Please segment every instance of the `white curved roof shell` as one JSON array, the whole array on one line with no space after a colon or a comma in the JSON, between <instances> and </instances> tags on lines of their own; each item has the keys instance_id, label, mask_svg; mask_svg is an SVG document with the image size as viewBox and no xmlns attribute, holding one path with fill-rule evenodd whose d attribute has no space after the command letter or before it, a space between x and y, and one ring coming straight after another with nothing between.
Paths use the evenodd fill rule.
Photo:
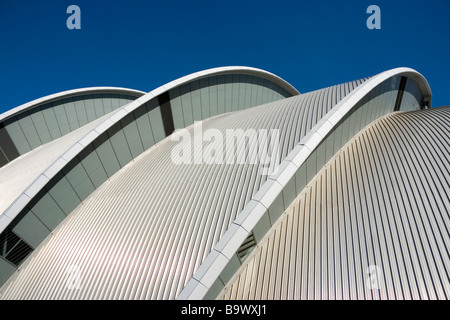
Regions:
<instances>
[{"instance_id":1,"label":"white curved roof shell","mask_svg":"<svg viewBox=\"0 0 450 320\"><path fill-rule=\"evenodd\" d=\"M379 119L349 141L319 172L316 176L289 206L283 215L261 242L257 248L218 296L222 299L443 299L448 299L450 292L449 233L450 227L449 174L450 144L450 107L421 111L394 113Z\"/></svg>"},{"instance_id":2,"label":"white curved roof shell","mask_svg":"<svg viewBox=\"0 0 450 320\"><path fill-rule=\"evenodd\" d=\"M78 131L85 133L82 138L74 142L70 136L63 137L62 141L71 146L67 148L59 140L51 141L48 145L61 147L56 154L57 159L49 166L39 173L39 168L34 172L39 174L28 187L27 183L31 178L24 179L18 189L20 193L15 200L8 199L9 206L0 216L0 231L3 237L0 241L4 248L2 252L6 259L3 270L9 270L3 274L5 280L14 267L7 262L20 263L30 249L36 248L43 239L81 202L91 193L130 161L144 151L165 138L174 129L217 114L250 107L262 103L299 93L286 82L272 74L258 69L242 67L227 67L207 70L176 80L147 94L141 98L119 109L97 123L90 123ZM25 155L29 159L40 160L34 157L38 152ZM14 167L15 160L5 167ZM14 243L16 249L7 247ZM208 104L203 100L208 98Z\"/></svg>"},{"instance_id":3,"label":"white curved roof shell","mask_svg":"<svg viewBox=\"0 0 450 320\"><path fill-rule=\"evenodd\" d=\"M200 100L203 132L213 129L223 133L228 129L254 130L263 129L276 129L280 134L280 153L272 165L280 164L279 170L271 176L266 175L260 163L224 164L174 164L170 155L177 143L163 136L127 160L103 183L96 185L80 204L73 208L56 230L40 244L1 290L2 297L8 299L165 299L214 298L221 292L245 260L242 243L250 243L249 249L253 248L277 227L279 218L319 171L355 134L373 121L395 110L418 110L431 102L431 93L425 79L412 69L398 68L376 76L249 108L244 107L218 110L209 84L207 101L201 93L198 100L190 93L190 107ZM145 105L149 115L155 108L150 106L153 97L169 92L174 129L188 126L187 131L193 135L199 123L192 125L194 118L186 118L183 90L178 81L147 96L143 96L117 112L80 142L73 155L62 158L77 159L70 170L64 170L65 178L74 181L69 175L81 165L88 173L93 152L102 152L105 143L117 144L118 133L125 132L132 122L124 120L132 113L134 119L141 119L137 111ZM67 282L67 271L74 266L82 277L81 285L75 290ZM247 98L245 86L239 86L241 92L228 100L243 106ZM128 134L124 133L131 153L133 149ZM287 85L277 81L292 94L296 93ZM113 124L121 122L121 126L112 131ZM161 109L168 102L159 99ZM22 232L22 237L33 237L30 233ZM194 143L194 153L202 145ZM107 137L99 139L104 132L108 133ZM39 216L39 207L32 215ZM178 85L179 91L169 91ZM246 79L238 78L243 83L248 83ZM220 84L214 79L213 86ZM84 157L76 156L83 151Z\"/></svg>"}]
</instances>

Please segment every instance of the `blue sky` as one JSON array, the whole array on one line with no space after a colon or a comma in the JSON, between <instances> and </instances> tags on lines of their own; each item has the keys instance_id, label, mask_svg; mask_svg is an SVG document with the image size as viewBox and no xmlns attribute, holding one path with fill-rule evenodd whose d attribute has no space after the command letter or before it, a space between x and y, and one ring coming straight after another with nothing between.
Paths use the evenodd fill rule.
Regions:
<instances>
[{"instance_id":1,"label":"blue sky","mask_svg":"<svg viewBox=\"0 0 450 320\"><path fill-rule=\"evenodd\" d=\"M449 78L450 70L450 0L406 1L365 0L345 1L318 0L312 1L217 0L161 1L117 0L113 1L57 0L26 1L22 0L0 0L0 113L34 99L65 90L94 86L117 86L149 91L172 80L196 71L218 66L243 65L265 69L287 80L301 92L305 92L379 73L388 69L402 66L414 68L426 77L433 91L433 107L450 104ZM367 7L373 3L381 8L381 30L370 30L366 27ZM67 7L74 4L81 8L81 30L70 30L66 27Z\"/></svg>"}]
</instances>

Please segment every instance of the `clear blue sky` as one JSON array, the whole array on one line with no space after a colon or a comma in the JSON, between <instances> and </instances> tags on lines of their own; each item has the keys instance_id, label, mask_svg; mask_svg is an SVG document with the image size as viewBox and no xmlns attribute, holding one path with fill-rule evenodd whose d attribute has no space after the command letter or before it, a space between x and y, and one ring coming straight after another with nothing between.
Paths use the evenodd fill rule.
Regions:
<instances>
[{"instance_id":1,"label":"clear blue sky","mask_svg":"<svg viewBox=\"0 0 450 320\"><path fill-rule=\"evenodd\" d=\"M212 67L238 65L257 67L274 73L293 84L301 93L375 74L391 68L403 66L414 68L425 76L429 82L433 93L433 106L450 105L449 79L450 69L450 0L407 1L377 0L334 1L328 0L294 1L235 0L219 1L213 0L159 1L117 0L113 1L57 0L26 1L22 0L0 0L0 113L34 99L64 90L94 86L118 86L148 91L187 74ZM73 3L81 8L81 30L70 30L66 27L67 7ZM381 30L370 30L366 27L367 7L373 3L381 8Z\"/></svg>"}]
</instances>

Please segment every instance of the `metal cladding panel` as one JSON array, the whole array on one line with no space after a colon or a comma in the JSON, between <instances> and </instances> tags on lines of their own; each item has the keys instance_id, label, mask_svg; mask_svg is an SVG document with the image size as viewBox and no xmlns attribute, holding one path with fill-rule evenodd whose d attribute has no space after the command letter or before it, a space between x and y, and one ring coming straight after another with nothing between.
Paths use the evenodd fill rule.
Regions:
<instances>
[{"instance_id":1,"label":"metal cladding panel","mask_svg":"<svg viewBox=\"0 0 450 320\"><path fill-rule=\"evenodd\" d=\"M27 244L34 248L35 248L49 235L50 231L38 217L31 213L27 215L13 228L13 232L26 241Z\"/></svg>"},{"instance_id":2,"label":"metal cladding panel","mask_svg":"<svg viewBox=\"0 0 450 320\"><path fill-rule=\"evenodd\" d=\"M35 203L29 205L32 212L36 212L35 216L46 226L48 226L48 230L53 230L66 216L62 210L59 204L55 202L52 198L50 194L46 193L40 200ZM38 244L34 243L34 248ZM34 227L34 225L31 226Z\"/></svg>"},{"instance_id":3,"label":"metal cladding panel","mask_svg":"<svg viewBox=\"0 0 450 320\"><path fill-rule=\"evenodd\" d=\"M155 139L153 135L152 129L148 116L147 111L145 108L141 108L136 110L133 112L134 117L136 120L136 124L144 149L146 150L155 144ZM148 134L143 134L146 133Z\"/></svg>"},{"instance_id":4,"label":"metal cladding panel","mask_svg":"<svg viewBox=\"0 0 450 320\"><path fill-rule=\"evenodd\" d=\"M75 130L76 128L80 127L80 125L76 111L74 98L70 97L62 100L63 106L63 108L67 116L69 126L71 131ZM111 110L107 111L110 112Z\"/></svg>"},{"instance_id":5,"label":"metal cladding panel","mask_svg":"<svg viewBox=\"0 0 450 320\"><path fill-rule=\"evenodd\" d=\"M194 119L192 107L192 102L189 83L188 83L179 87L182 108L182 112L184 121L184 125L180 125L177 121L176 125L179 126L175 128L183 128L188 126L194 123ZM219 97L219 101L223 101L220 99Z\"/></svg>"},{"instance_id":6,"label":"metal cladding panel","mask_svg":"<svg viewBox=\"0 0 450 320\"><path fill-rule=\"evenodd\" d=\"M417 110L417 104L421 105L421 102L423 99L420 89L414 81L407 80L403 96L400 107L400 111L410 111Z\"/></svg>"},{"instance_id":7,"label":"metal cladding panel","mask_svg":"<svg viewBox=\"0 0 450 320\"><path fill-rule=\"evenodd\" d=\"M30 257L21 268L2 289L2 298L59 299L172 299L176 297L239 213L267 179L262 166L256 163L218 165L214 164L175 164L171 158L171 153L177 142L164 139L125 166L79 205L47 240ZM219 116L202 122L203 130L216 129L224 134L226 129L280 129L280 157L272 161L281 161L295 146L304 135L341 99L361 82L352 82L347 85L336 86L298 96ZM77 269L81 278L80 288L75 290L67 283L68 270ZM200 148L205 148L209 143L195 144L191 154L201 154ZM233 90L230 74L225 82L225 102L228 90ZM198 124L185 129L192 135ZM98 155L106 154L97 147ZM281 197L278 206L284 206ZM321 95L324 99L312 99ZM201 116L201 108L196 113ZM37 290L26 290L31 287Z\"/></svg>"},{"instance_id":8,"label":"metal cladding panel","mask_svg":"<svg viewBox=\"0 0 450 320\"><path fill-rule=\"evenodd\" d=\"M122 125L125 137L126 137L126 141L130 150L133 159L134 158L136 157L140 154L145 150L143 145L139 131L133 113L131 113L126 117L128 117L134 120L130 121L120 121L124 123Z\"/></svg>"},{"instance_id":9,"label":"metal cladding panel","mask_svg":"<svg viewBox=\"0 0 450 320\"><path fill-rule=\"evenodd\" d=\"M87 118L88 123L92 122L93 121L97 118L97 113L96 113L94 100L92 95L89 95L85 101L84 102L85 106L85 110ZM126 105L126 101L124 104L121 100L122 105Z\"/></svg>"},{"instance_id":10,"label":"metal cladding panel","mask_svg":"<svg viewBox=\"0 0 450 320\"><path fill-rule=\"evenodd\" d=\"M12 119L7 119L4 123L5 126L3 130L5 130L9 136L9 138L17 150L18 154L24 154L31 150L30 144L29 143L26 137L24 132L21 128L21 127L18 120L17 122L14 118ZM13 141L11 137L15 137ZM7 131L6 127L8 127ZM8 160L11 161L11 159Z\"/></svg>"},{"instance_id":11,"label":"metal cladding panel","mask_svg":"<svg viewBox=\"0 0 450 320\"><path fill-rule=\"evenodd\" d=\"M113 107L111 99L109 95L105 94L104 93L102 100L103 105L105 112L109 113L110 112L113 110Z\"/></svg>"},{"instance_id":12,"label":"metal cladding panel","mask_svg":"<svg viewBox=\"0 0 450 320\"><path fill-rule=\"evenodd\" d=\"M47 125L43 116L42 111L38 112L37 112L30 115L32 121L38 133L41 144L44 144L52 140L50 136L50 129Z\"/></svg>"},{"instance_id":13,"label":"metal cladding panel","mask_svg":"<svg viewBox=\"0 0 450 320\"><path fill-rule=\"evenodd\" d=\"M395 113L378 120L356 136L323 167L318 174L297 197L218 296L219 299L450 299L450 262L448 249L450 245L450 203L449 199L450 163L450 107L427 110Z\"/></svg>"},{"instance_id":14,"label":"metal cladding panel","mask_svg":"<svg viewBox=\"0 0 450 320\"><path fill-rule=\"evenodd\" d=\"M92 146L88 146L80 156L82 165L85 169L87 174L92 182L95 188L97 188L107 180L108 176L97 154Z\"/></svg>"},{"instance_id":15,"label":"metal cladding panel","mask_svg":"<svg viewBox=\"0 0 450 320\"><path fill-rule=\"evenodd\" d=\"M5 129L19 154L23 155L31 150L43 145L83 126L108 113L134 100L143 94L143 92L128 90L130 94L123 94L101 93L102 89L91 88L70 91L55 95L60 97L52 99L51 96L36 101L35 105L31 102L17 108L22 110L11 110L11 116L3 114L1 121L4 125ZM119 88L106 88L105 92L114 91L122 92L123 90ZM104 100L103 103L97 104L98 100ZM0 140L0 148L5 143ZM83 94L83 91L88 92Z\"/></svg>"},{"instance_id":16,"label":"metal cladding panel","mask_svg":"<svg viewBox=\"0 0 450 320\"><path fill-rule=\"evenodd\" d=\"M51 108L45 109L41 108L43 116L48 127L50 136L51 136L51 140L54 140L62 136L61 130L60 130L57 119L55 113ZM92 119L95 120L95 119L96 118Z\"/></svg>"},{"instance_id":17,"label":"metal cladding panel","mask_svg":"<svg viewBox=\"0 0 450 320\"><path fill-rule=\"evenodd\" d=\"M31 148L32 149L33 149L42 144L37 133L37 131L32 121L31 117L27 116L18 120L19 124L19 125L25 136ZM14 136L10 138L14 141ZM8 130L8 126L4 127Z\"/></svg>"},{"instance_id":18,"label":"metal cladding panel","mask_svg":"<svg viewBox=\"0 0 450 320\"><path fill-rule=\"evenodd\" d=\"M121 168L132 160L132 155L128 146L126 138L124 133L121 127L120 123L116 123L111 129L107 131L109 136L109 138L115 154L119 162Z\"/></svg>"},{"instance_id":19,"label":"metal cladding panel","mask_svg":"<svg viewBox=\"0 0 450 320\"><path fill-rule=\"evenodd\" d=\"M163 122L161 114L159 108L154 108L149 111L148 112L148 117L149 117L152 130L154 139L155 139L155 142L159 142L165 138L165 134Z\"/></svg>"},{"instance_id":20,"label":"metal cladding panel","mask_svg":"<svg viewBox=\"0 0 450 320\"><path fill-rule=\"evenodd\" d=\"M180 129L185 127L184 122L184 118L183 114L184 112L183 107L181 102L180 89L181 88L177 87L173 89L170 92L173 97L171 101L171 105L174 124L174 128L176 129Z\"/></svg>"},{"instance_id":21,"label":"metal cladding panel","mask_svg":"<svg viewBox=\"0 0 450 320\"><path fill-rule=\"evenodd\" d=\"M62 137L33 150L0 168L0 193L2 196L0 199L0 214L4 212L21 193L49 166L68 148L87 133L101 123L104 119L111 115L106 115L85 126L78 129Z\"/></svg>"},{"instance_id":22,"label":"metal cladding panel","mask_svg":"<svg viewBox=\"0 0 450 320\"><path fill-rule=\"evenodd\" d=\"M2 257L0 257L0 281L4 282L8 280L9 277L16 271L16 267L11 263Z\"/></svg>"},{"instance_id":23,"label":"metal cladding panel","mask_svg":"<svg viewBox=\"0 0 450 320\"><path fill-rule=\"evenodd\" d=\"M64 171L68 178L68 182L61 176L58 184L70 185L69 189L56 187L48 191L58 197L54 199L59 203L64 212L68 213L106 179L103 172L109 177L155 143L164 139L167 133L157 97L145 103L139 108L121 118L127 112L122 108L93 132L88 135L95 135L101 133L109 124L113 124L100 139L94 142L95 150L89 149L97 155L90 158L101 162L100 172L92 177L87 172L92 172L92 168L83 166L92 162L72 164L72 168ZM58 157L73 141L74 133L69 135L48 146L43 146L45 153L41 153L47 161L37 157L35 151L23 156L29 165L38 161L42 167L35 166L32 171L26 173L26 182L17 184L17 178L10 179L4 185L6 189L13 184L12 193L7 189L8 196L5 200L5 209L8 205L7 200L14 201L16 193L22 191L36 176L42 170ZM83 97L70 97L62 100L71 111L69 118L76 117L73 121L83 119L87 120L87 114L84 109L89 99L95 96L87 95L88 100ZM192 81L198 84L197 92L189 93L189 97L202 96L204 101L192 99L192 105L196 105L199 111L209 107L209 82L208 78ZM100 94L103 106L99 111L117 107L120 101L126 101L125 96L110 94ZM98 121L94 121L88 125L77 131L76 137L87 132L97 125ZM24 169L24 159L19 159L16 163L2 171L11 172L11 167L15 166ZM51 218L48 212L35 213L39 216L45 216ZM229 104L239 104L236 96L235 101L231 99ZM82 158L89 156L86 152L82 152ZM76 149L78 149L86 143L77 144ZM52 217L60 222L59 215ZM90 137L86 136L83 141L88 141ZM267 85L268 81L264 79L263 84ZM63 196L60 190L65 190ZM46 203L39 208L45 208ZM233 75L224 75L229 78ZM212 76L215 80L218 76ZM113 119L121 119L117 122ZM170 104L165 107L170 108Z\"/></svg>"},{"instance_id":24,"label":"metal cladding panel","mask_svg":"<svg viewBox=\"0 0 450 320\"><path fill-rule=\"evenodd\" d=\"M59 108L52 108L52 109L55 114L57 120L58 126L59 127L61 131L61 135L63 135L67 134L71 131L70 128L69 123L69 119L67 118L67 114L65 110L61 105Z\"/></svg>"},{"instance_id":25,"label":"metal cladding panel","mask_svg":"<svg viewBox=\"0 0 450 320\"><path fill-rule=\"evenodd\" d=\"M176 87L169 91L171 107L174 120L175 129L181 129L187 127L195 121L203 120L221 113L246 109L257 105L274 101L290 96L288 92L283 92L283 89L271 83L270 81L253 76L241 74L234 75L219 75L194 81L180 87ZM245 98L258 95L258 90L268 91L264 94L259 93L261 97L260 103L251 103L250 99Z\"/></svg>"},{"instance_id":26,"label":"metal cladding panel","mask_svg":"<svg viewBox=\"0 0 450 320\"><path fill-rule=\"evenodd\" d=\"M75 110L79 123L79 125L80 127L88 123L87 114L86 110L85 103L83 100L79 99L74 99L74 104Z\"/></svg>"}]
</instances>

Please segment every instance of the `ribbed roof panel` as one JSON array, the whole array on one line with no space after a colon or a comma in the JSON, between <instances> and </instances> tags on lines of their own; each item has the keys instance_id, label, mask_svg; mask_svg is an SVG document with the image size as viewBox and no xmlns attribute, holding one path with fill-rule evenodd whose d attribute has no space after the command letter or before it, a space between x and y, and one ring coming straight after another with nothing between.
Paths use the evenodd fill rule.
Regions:
<instances>
[{"instance_id":1,"label":"ribbed roof panel","mask_svg":"<svg viewBox=\"0 0 450 320\"><path fill-rule=\"evenodd\" d=\"M450 295L450 203L449 199L450 163L450 107L392 114L374 123L355 137L334 157L326 165L299 195L226 286L218 298L223 299L448 299Z\"/></svg>"},{"instance_id":2,"label":"ribbed roof panel","mask_svg":"<svg viewBox=\"0 0 450 320\"><path fill-rule=\"evenodd\" d=\"M113 111L57 139L51 141L29 152L0 168L0 194L2 195L0 199L0 216L22 192L66 150L90 131L101 123L107 118L116 111Z\"/></svg>"},{"instance_id":3,"label":"ribbed roof panel","mask_svg":"<svg viewBox=\"0 0 450 320\"><path fill-rule=\"evenodd\" d=\"M260 164L242 164L212 165L203 164L175 165L171 159L171 151L177 143L166 138L134 160L93 193L78 207L31 257L2 289L3 298L62 299L174 299L238 214L267 179ZM203 130L217 129L224 133L228 128L251 129L279 129L281 144L279 162L288 154L305 134L338 102L365 80L361 80L320 90L252 108L219 116L202 122ZM72 266L78 267L82 278L80 289L70 289L67 284L68 270ZM192 134L196 125L187 129Z\"/></svg>"}]
</instances>

